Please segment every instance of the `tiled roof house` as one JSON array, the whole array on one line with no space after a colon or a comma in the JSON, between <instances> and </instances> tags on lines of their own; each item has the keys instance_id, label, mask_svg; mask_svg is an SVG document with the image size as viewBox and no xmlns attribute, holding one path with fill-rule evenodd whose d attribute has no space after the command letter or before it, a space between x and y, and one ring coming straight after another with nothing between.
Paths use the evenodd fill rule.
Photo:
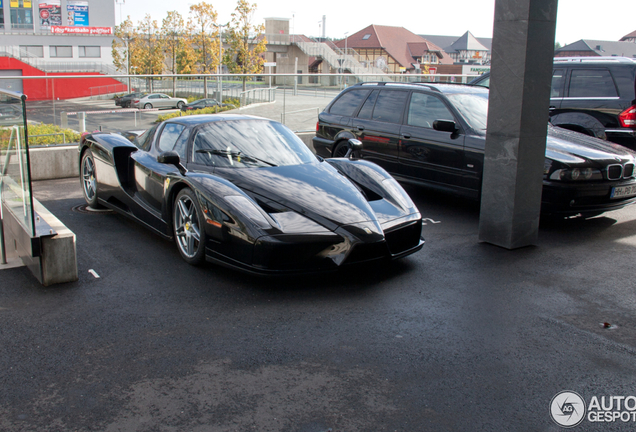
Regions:
<instances>
[{"instance_id":1,"label":"tiled roof house","mask_svg":"<svg viewBox=\"0 0 636 432\"><path fill-rule=\"evenodd\" d=\"M346 48L355 50L360 57L360 62L368 62L373 66L383 69L388 73L413 72L418 72L424 68L441 64L452 64L453 62L449 55L443 51L440 47L402 27L396 27L376 25L371 25L344 39L334 43L340 49Z\"/></svg>"},{"instance_id":2,"label":"tiled roof house","mask_svg":"<svg viewBox=\"0 0 636 432\"><path fill-rule=\"evenodd\" d=\"M621 40L619 41L636 43L636 31L632 32L627 35L626 35L620 39Z\"/></svg>"},{"instance_id":3,"label":"tiled roof house","mask_svg":"<svg viewBox=\"0 0 636 432\"><path fill-rule=\"evenodd\" d=\"M555 51L555 57L592 56L609 56L636 57L636 43L622 41L583 40L583 39L564 46Z\"/></svg>"}]
</instances>

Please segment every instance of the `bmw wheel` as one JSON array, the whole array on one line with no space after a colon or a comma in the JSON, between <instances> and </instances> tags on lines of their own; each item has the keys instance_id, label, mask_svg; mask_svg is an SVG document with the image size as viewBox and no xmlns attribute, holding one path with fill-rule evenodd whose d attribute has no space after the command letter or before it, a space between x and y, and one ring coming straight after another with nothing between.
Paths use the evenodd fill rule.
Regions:
<instances>
[{"instance_id":1,"label":"bmw wheel","mask_svg":"<svg viewBox=\"0 0 636 432\"><path fill-rule=\"evenodd\" d=\"M89 207L95 208L99 208L97 197L97 184L94 158L90 149L87 149L82 156L80 167L80 177L84 198Z\"/></svg>"},{"instance_id":2,"label":"bmw wheel","mask_svg":"<svg viewBox=\"0 0 636 432\"><path fill-rule=\"evenodd\" d=\"M152 109L153 107L151 103L146 103L143 108L146 109Z\"/></svg>"},{"instance_id":3,"label":"bmw wheel","mask_svg":"<svg viewBox=\"0 0 636 432\"><path fill-rule=\"evenodd\" d=\"M184 103L181 101L180 100L177 104L177 108L180 109L184 106Z\"/></svg>"},{"instance_id":4,"label":"bmw wheel","mask_svg":"<svg viewBox=\"0 0 636 432\"><path fill-rule=\"evenodd\" d=\"M201 210L196 197L192 190L186 188L181 190L178 194L174 203L173 210L173 218L174 234L178 249L183 259L188 263L192 265L199 265L204 261L205 255L205 232L202 223L203 219Z\"/></svg>"},{"instance_id":5,"label":"bmw wheel","mask_svg":"<svg viewBox=\"0 0 636 432\"><path fill-rule=\"evenodd\" d=\"M333 157L340 158L344 158L348 152L349 150L349 146L347 141L341 141L336 147L333 154Z\"/></svg>"}]
</instances>

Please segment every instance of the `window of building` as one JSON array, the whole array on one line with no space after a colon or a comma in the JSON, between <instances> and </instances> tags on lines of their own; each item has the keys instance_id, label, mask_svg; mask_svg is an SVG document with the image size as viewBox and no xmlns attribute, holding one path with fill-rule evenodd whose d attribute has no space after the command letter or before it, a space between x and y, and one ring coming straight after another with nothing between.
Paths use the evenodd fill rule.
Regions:
<instances>
[{"instance_id":1,"label":"window of building","mask_svg":"<svg viewBox=\"0 0 636 432\"><path fill-rule=\"evenodd\" d=\"M368 40L371 36L371 34L365 34L362 39L364 40Z\"/></svg>"},{"instance_id":2,"label":"window of building","mask_svg":"<svg viewBox=\"0 0 636 432\"><path fill-rule=\"evenodd\" d=\"M50 46L50 57L54 58L52 57L72 58L72 47L70 46Z\"/></svg>"},{"instance_id":3,"label":"window of building","mask_svg":"<svg viewBox=\"0 0 636 432\"><path fill-rule=\"evenodd\" d=\"M44 56L43 50L43 46L20 45L20 58L43 58Z\"/></svg>"},{"instance_id":4,"label":"window of building","mask_svg":"<svg viewBox=\"0 0 636 432\"><path fill-rule=\"evenodd\" d=\"M4 12L2 8L0 8L0 28L4 29Z\"/></svg>"},{"instance_id":5,"label":"window of building","mask_svg":"<svg viewBox=\"0 0 636 432\"><path fill-rule=\"evenodd\" d=\"M100 58L101 56L101 51L99 46L79 46L79 57Z\"/></svg>"},{"instance_id":6,"label":"window of building","mask_svg":"<svg viewBox=\"0 0 636 432\"><path fill-rule=\"evenodd\" d=\"M17 7L11 7L10 11L11 23L11 28L16 29L33 29L33 17L31 8Z\"/></svg>"}]
</instances>

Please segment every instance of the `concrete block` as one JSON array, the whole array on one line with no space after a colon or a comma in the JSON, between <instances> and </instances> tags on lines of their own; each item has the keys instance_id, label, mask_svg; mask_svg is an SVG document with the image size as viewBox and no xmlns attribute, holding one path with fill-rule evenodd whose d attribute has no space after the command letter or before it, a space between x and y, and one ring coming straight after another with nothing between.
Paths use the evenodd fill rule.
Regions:
<instances>
[{"instance_id":1,"label":"concrete block","mask_svg":"<svg viewBox=\"0 0 636 432\"><path fill-rule=\"evenodd\" d=\"M66 178L79 176L78 148L76 143L72 145L30 148L29 153L32 181Z\"/></svg>"},{"instance_id":2,"label":"concrete block","mask_svg":"<svg viewBox=\"0 0 636 432\"><path fill-rule=\"evenodd\" d=\"M41 237L41 253L40 257L41 273L42 278L41 283L45 286L61 283L72 282L78 280L78 273L76 251L76 235L70 230L41 204L34 198L34 209L39 217L49 224L50 226L57 234L53 236L45 236Z\"/></svg>"}]
</instances>

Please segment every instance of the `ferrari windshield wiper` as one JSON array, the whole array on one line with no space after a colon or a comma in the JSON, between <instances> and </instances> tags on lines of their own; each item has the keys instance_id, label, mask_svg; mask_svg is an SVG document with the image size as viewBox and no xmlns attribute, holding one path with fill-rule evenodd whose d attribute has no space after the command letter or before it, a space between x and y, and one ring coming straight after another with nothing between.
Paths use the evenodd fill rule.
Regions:
<instances>
[{"instance_id":1,"label":"ferrari windshield wiper","mask_svg":"<svg viewBox=\"0 0 636 432\"><path fill-rule=\"evenodd\" d=\"M196 152L199 153L207 153L224 156L228 156L229 157L234 156L238 158L242 158L249 159L260 162L266 164L270 166L277 167L278 165L274 163L252 156L244 154L240 151L234 152L228 149L227 150L213 149L197 149Z\"/></svg>"}]
</instances>

